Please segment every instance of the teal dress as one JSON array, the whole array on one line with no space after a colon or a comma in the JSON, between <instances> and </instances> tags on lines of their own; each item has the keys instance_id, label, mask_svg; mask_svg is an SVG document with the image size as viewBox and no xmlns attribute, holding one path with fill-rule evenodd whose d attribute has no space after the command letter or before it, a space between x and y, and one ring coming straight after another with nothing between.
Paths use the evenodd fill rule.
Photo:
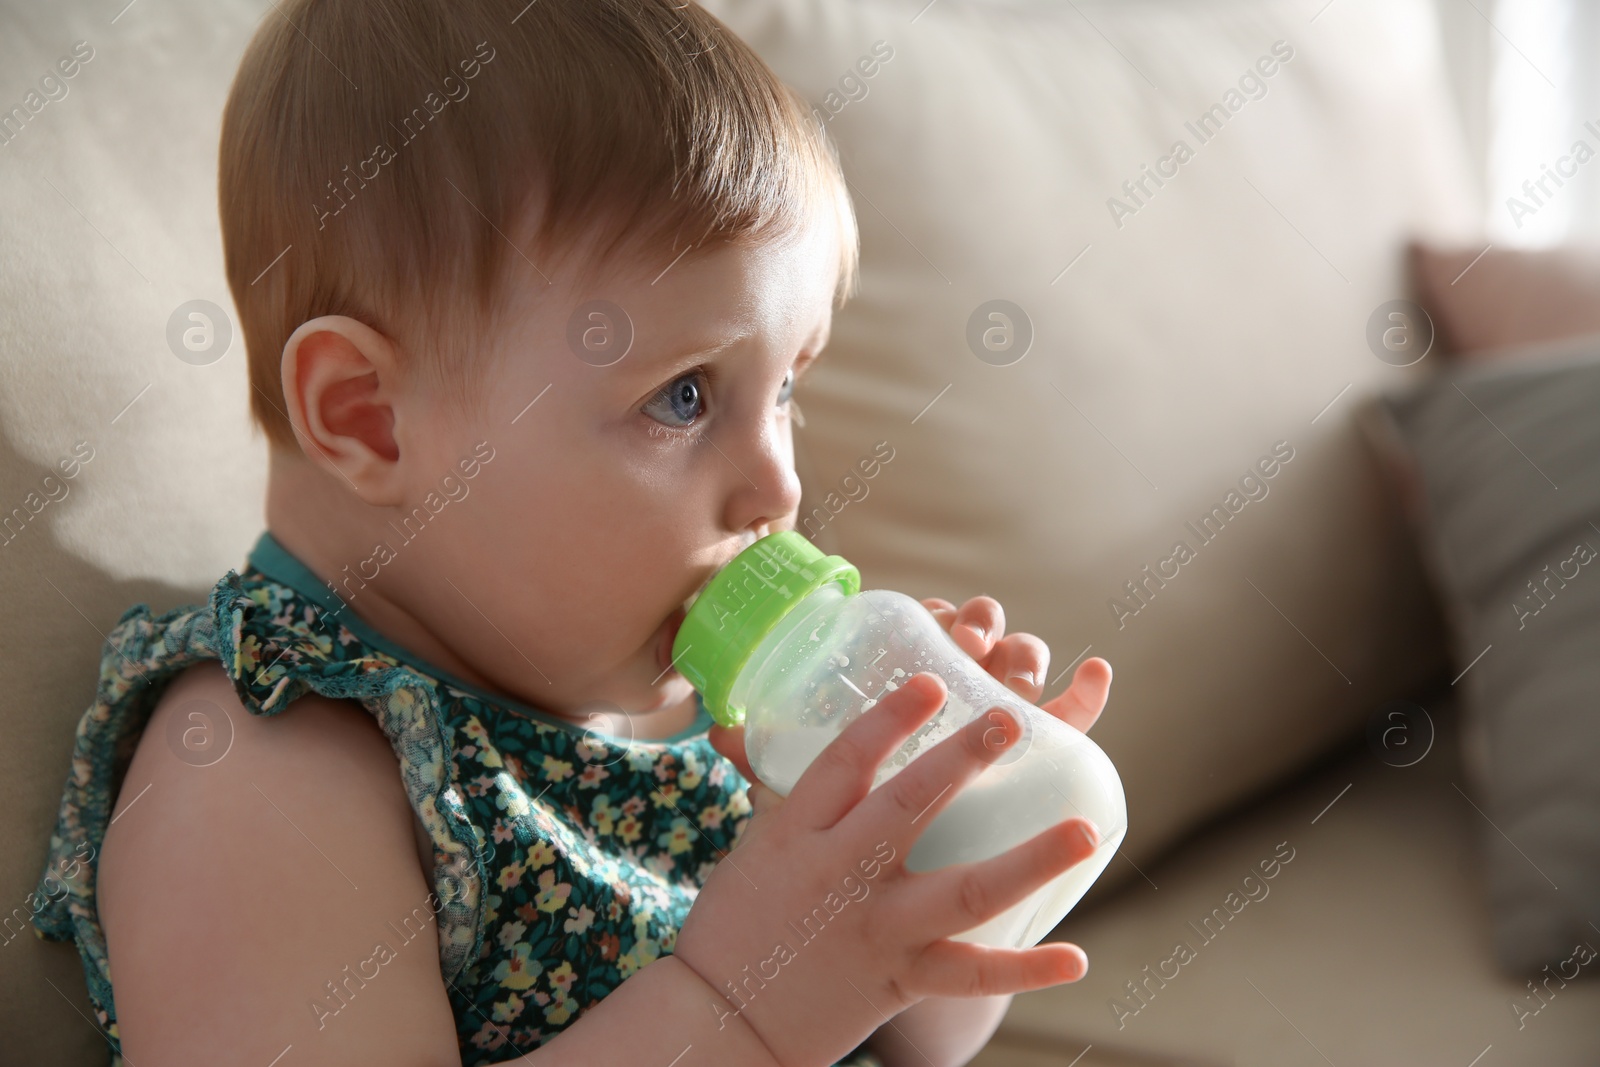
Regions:
<instances>
[{"instance_id":1,"label":"teal dress","mask_svg":"<svg viewBox=\"0 0 1600 1067\"><path fill-rule=\"evenodd\" d=\"M220 660L249 714L274 716L307 692L357 701L373 716L393 747L406 793L433 843L432 899L440 959L463 1062L468 1067L505 1061L543 1045L642 967L670 951L697 893L749 820L748 782L708 743L709 714L701 702L695 724L669 739L632 741L578 725L475 687L419 659L374 631L269 533L262 533L242 574L231 571L214 587L208 602L153 616L143 603L126 612L107 636L96 697L80 720L49 858L33 903L35 930L44 938L77 943L91 999L117 1067L122 1064L105 940L95 905L95 861L133 749L166 683L193 663ZM321 1018L343 1010L337 988L308 1007ZM863 1045L840 1063L851 1067L882 1067Z\"/></svg>"}]
</instances>

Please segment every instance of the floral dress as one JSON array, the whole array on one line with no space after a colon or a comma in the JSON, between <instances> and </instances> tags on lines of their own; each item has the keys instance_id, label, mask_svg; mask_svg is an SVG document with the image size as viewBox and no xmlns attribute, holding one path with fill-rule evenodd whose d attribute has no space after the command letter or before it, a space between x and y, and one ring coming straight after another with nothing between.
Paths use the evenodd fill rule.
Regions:
<instances>
[{"instance_id":1,"label":"floral dress","mask_svg":"<svg viewBox=\"0 0 1600 1067\"><path fill-rule=\"evenodd\" d=\"M672 951L678 930L715 864L734 844L751 813L744 777L708 743L709 714L700 702L696 723L670 739L639 741L598 732L479 689L423 662L374 631L269 533L262 533L242 574L231 571L214 587L207 605L184 607L154 617L143 603L127 610L107 637L95 700L80 720L56 827L35 901L34 926L44 939L76 942L95 1011L118 1067L122 1064L104 933L95 906L95 863L127 764L165 684L189 665L219 660L250 714L274 716L307 692L356 700L372 714L394 749L407 796L433 843L433 908L443 975L465 1067L510 1060L545 1043L642 967ZM882 1067L862 1045L840 1063L849 1067ZM332 988L311 1011L335 1015L344 1005ZM191 761L221 758L187 753Z\"/></svg>"}]
</instances>

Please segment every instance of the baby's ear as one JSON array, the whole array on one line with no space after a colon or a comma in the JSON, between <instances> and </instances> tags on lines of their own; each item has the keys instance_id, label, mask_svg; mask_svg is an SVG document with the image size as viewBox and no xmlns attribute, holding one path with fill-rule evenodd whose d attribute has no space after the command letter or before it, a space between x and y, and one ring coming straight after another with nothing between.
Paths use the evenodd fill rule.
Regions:
<instances>
[{"instance_id":1,"label":"baby's ear","mask_svg":"<svg viewBox=\"0 0 1600 1067\"><path fill-rule=\"evenodd\" d=\"M339 475L365 503L374 506L396 506L404 501L400 451L394 431L401 372L396 345L384 335L352 318L335 315L312 319L299 326L286 342L281 362L282 388L288 415L304 453L316 464Z\"/></svg>"}]
</instances>

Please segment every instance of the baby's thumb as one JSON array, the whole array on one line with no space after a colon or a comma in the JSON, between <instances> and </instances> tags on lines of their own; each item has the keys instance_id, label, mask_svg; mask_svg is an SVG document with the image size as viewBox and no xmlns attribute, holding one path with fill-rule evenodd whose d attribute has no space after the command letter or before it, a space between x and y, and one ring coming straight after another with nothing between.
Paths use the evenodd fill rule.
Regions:
<instances>
[{"instance_id":1,"label":"baby's thumb","mask_svg":"<svg viewBox=\"0 0 1600 1067\"><path fill-rule=\"evenodd\" d=\"M753 817L758 816L782 803L784 798L771 789L758 781L752 780L747 795L751 804Z\"/></svg>"},{"instance_id":2,"label":"baby's thumb","mask_svg":"<svg viewBox=\"0 0 1600 1067\"><path fill-rule=\"evenodd\" d=\"M715 750L730 761L750 785L747 794L754 815L759 815L782 801L782 797L760 782L749 763L744 743L744 726L728 727L713 724L708 733L708 739Z\"/></svg>"},{"instance_id":3,"label":"baby's thumb","mask_svg":"<svg viewBox=\"0 0 1600 1067\"><path fill-rule=\"evenodd\" d=\"M708 739L714 749L725 758L729 760L747 781L755 782L757 778L749 764L745 748L743 726L727 727L718 724L711 727L708 732Z\"/></svg>"}]
</instances>

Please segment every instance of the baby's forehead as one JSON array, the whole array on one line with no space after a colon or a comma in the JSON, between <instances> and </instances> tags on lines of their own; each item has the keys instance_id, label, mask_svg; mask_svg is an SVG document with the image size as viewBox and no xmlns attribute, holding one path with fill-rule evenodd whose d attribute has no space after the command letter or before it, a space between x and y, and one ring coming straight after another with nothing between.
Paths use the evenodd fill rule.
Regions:
<instances>
[{"instance_id":1,"label":"baby's forehead","mask_svg":"<svg viewBox=\"0 0 1600 1067\"><path fill-rule=\"evenodd\" d=\"M524 270L516 283L521 292L517 325L560 339L588 360L600 348L628 341L638 341L636 363L695 355L710 358L724 351L768 339L816 351L828 341L840 279L834 235L816 229L764 241L748 239L681 248L639 246L584 260L570 254L547 273L548 283Z\"/></svg>"},{"instance_id":2,"label":"baby's forehead","mask_svg":"<svg viewBox=\"0 0 1600 1067\"><path fill-rule=\"evenodd\" d=\"M786 224L766 230L694 237L656 227L657 219L637 215L638 206L608 204L581 230L564 235L557 246L544 245L533 253L541 260L537 265L521 249L539 246L544 223L536 200L518 219L518 231L508 243L518 254L508 264L527 286L543 285L565 290L569 299L581 300L624 289L656 288L668 279L690 273L703 277L714 274L724 278L762 268L796 267L815 278L827 278L836 287L846 280L848 253L854 246L854 237L832 202L811 202Z\"/></svg>"}]
</instances>

